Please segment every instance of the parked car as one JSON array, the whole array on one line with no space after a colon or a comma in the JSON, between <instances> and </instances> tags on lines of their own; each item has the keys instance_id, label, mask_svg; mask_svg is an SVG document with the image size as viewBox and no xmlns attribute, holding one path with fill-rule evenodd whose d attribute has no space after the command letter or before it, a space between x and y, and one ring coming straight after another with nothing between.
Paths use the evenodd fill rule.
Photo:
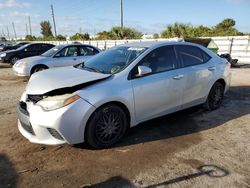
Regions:
<instances>
[{"instance_id":1,"label":"parked car","mask_svg":"<svg viewBox=\"0 0 250 188\"><path fill-rule=\"evenodd\" d=\"M54 47L54 45L53 44L41 43L29 43L31 44L27 44L15 50L10 50L0 53L0 62L7 63L13 65L20 59L22 59L28 57L40 55L45 52Z\"/></svg>"},{"instance_id":2,"label":"parked car","mask_svg":"<svg viewBox=\"0 0 250 188\"><path fill-rule=\"evenodd\" d=\"M15 49L19 48L24 45L29 44L29 42L19 42L19 43L11 45L7 45L0 47L0 52L6 51L9 50L17 50Z\"/></svg>"},{"instance_id":3,"label":"parked car","mask_svg":"<svg viewBox=\"0 0 250 188\"><path fill-rule=\"evenodd\" d=\"M34 73L42 70L51 68L67 66L74 65L81 63L100 52L100 49L97 48L89 45L77 44L69 44L65 45L60 45L55 47L51 49L39 56L36 56L22 59L22 60L17 61L13 67L14 72L19 76L29 76Z\"/></svg>"},{"instance_id":4,"label":"parked car","mask_svg":"<svg viewBox=\"0 0 250 188\"><path fill-rule=\"evenodd\" d=\"M110 147L122 138L127 129L147 120L171 113L197 105L202 104L211 111L220 107L224 94L228 90L231 76L229 63L206 48L196 44L180 42L142 42L140 43L130 43L112 48L95 56L84 63L76 66L47 70L32 75L18 105L18 112L19 116L18 127L22 135L34 143L53 145L66 143L71 144L86 142L96 148Z\"/></svg>"}]
</instances>

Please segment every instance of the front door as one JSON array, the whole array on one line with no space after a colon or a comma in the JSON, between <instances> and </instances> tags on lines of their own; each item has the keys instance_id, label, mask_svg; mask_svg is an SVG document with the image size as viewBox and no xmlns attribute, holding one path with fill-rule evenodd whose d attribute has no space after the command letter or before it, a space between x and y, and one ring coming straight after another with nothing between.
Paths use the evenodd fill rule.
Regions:
<instances>
[{"instance_id":1,"label":"front door","mask_svg":"<svg viewBox=\"0 0 250 188\"><path fill-rule=\"evenodd\" d=\"M178 68L177 57L173 46L165 46L156 49L149 53L134 69L131 73L136 75L137 66L147 66L152 69L152 73L149 74L142 77L137 77L132 75L132 84L134 95L134 100L136 115L136 117L139 122L143 121L169 113L176 111L180 109L181 103L183 83L182 77L178 73Z\"/></svg>"},{"instance_id":2,"label":"front door","mask_svg":"<svg viewBox=\"0 0 250 188\"><path fill-rule=\"evenodd\" d=\"M78 47L76 46L68 46L70 47L66 47L59 51L53 58L52 66L54 67L58 67L69 66L75 65L80 63L78 53Z\"/></svg>"}]
</instances>

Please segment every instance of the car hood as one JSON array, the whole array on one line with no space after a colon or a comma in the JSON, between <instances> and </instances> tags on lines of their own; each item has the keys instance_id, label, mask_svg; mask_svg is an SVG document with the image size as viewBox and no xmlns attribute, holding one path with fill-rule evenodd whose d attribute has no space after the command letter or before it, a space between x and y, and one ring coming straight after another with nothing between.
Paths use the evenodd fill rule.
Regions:
<instances>
[{"instance_id":1,"label":"car hood","mask_svg":"<svg viewBox=\"0 0 250 188\"><path fill-rule=\"evenodd\" d=\"M5 53L8 54L11 53L16 52L16 50L7 50L1 53Z\"/></svg>"},{"instance_id":2,"label":"car hood","mask_svg":"<svg viewBox=\"0 0 250 188\"><path fill-rule=\"evenodd\" d=\"M26 61L30 63L34 62L39 61L39 62L43 60L46 60L51 57L39 56L35 56L26 58L20 60L21 62Z\"/></svg>"},{"instance_id":3,"label":"car hood","mask_svg":"<svg viewBox=\"0 0 250 188\"><path fill-rule=\"evenodd\" d=\"M45 94L49 95L49 93L53 93L53 95L56 95L66 93L69 91L73 91L73 92L79 89L79 86L84 88L84 85L88 85L93 82L95 82L99 80L102 80L111 76L111 74L105 74L94 72L92 72L76 68L72 66L73 67L66 67L51 69L39 72L32 75L26 88L26 93L29 95L45 95Z\"/></svg>"}]
</instances>

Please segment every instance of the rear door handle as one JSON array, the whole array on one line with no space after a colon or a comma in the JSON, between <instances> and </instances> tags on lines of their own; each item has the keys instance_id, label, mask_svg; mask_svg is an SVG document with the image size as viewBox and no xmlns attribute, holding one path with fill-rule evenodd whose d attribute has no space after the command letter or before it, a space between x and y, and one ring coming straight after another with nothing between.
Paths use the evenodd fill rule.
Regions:
<instances>
[{"instance_id":1,"label":"rear door handle","mask_svg":"<svg viewBox=\"0 0 250 188\"><path fill-rule=\"evenodd\" d=\"M184 76L185 75L177 75L173 77L173 79L178 80L182 79Z\"/></svg>"},{"instance_id":2,"label":"rear door handle","mask_svg":"<svg viewBox=\"0 0 250 188\"><path fill-rule=\"evenodd\" d=\"M214 71L216 69L215 66L211 66L213 67L209 67L208 70L210 71Z\"/></svg>"},{"instance_id":3,"label":"rear door handle","mask_svg":"<svg viewBox=\"0 0 250 188\"><path fill-rule=\"evenodd\" d=\"M76 59L78 58L73 58L74 61L78 60Z\"/></svg>"}]
</instances>

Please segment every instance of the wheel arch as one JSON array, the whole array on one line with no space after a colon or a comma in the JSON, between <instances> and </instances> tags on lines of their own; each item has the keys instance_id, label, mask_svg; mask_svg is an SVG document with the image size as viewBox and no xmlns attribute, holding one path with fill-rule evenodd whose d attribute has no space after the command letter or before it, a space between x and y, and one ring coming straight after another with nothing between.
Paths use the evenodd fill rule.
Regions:
<instances>
[{"instance_id":1,"label":"wheel arch","mask_svg":"<svg viewBox=\"0 0 250 188\"><path fill-rule=\"evenodd\" d=\"M113 101L106 102L102 104L97 107L96 107L95 111L91 114L87 122L87 125L89 121L92 116L95 112L96 111L102 107L108 105L112 104L115 105L119 106L125 113L127 118L128 124L129 126L131 123L131 114L128 107L122 102L120 101L115 100Z\"/></svg>"},{"instance_id":2,"label":"wheel arch","mask_svg":"<svg viewBox=\"0 0 250 188\"><path fill-rule=\"evenodd\" d=\"M44 68L49 69L49 67L47 65L43 64L37 64L33 66L30 70L30 75L32 75L35 68L39 66L46 67Z\"/></svg>"}]
</instances>

